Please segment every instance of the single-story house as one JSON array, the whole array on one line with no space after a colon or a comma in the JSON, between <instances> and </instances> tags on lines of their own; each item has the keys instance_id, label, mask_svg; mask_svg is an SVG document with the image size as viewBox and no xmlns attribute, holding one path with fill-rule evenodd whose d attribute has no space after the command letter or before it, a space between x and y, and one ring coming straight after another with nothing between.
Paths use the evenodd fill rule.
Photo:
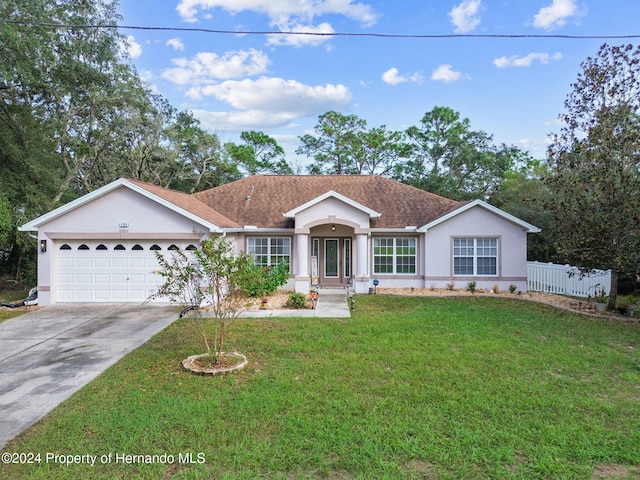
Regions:
<instances>
[{"instance_id":1,"label":"single-story house","mask_svg":"<svg viewBox=\"0 0 640 480\"><path fill-rule=\"evenodd\" d=\"M442 288L454 281L457 288L465 288L470 281L477 281L477 288L491 288L496 285L505 290L514 284L521 292L526 290L527 234L539 232L538 228L480 200L458 202L379 176L342 175L330 176L293 175L289 176L257 175L191 195L134 180L119 179L23 225L19 230L37 232L39 246L38 283L39 302L44 305L62 302L141 302L156 290L162 279L157 270L156 251L170 253L172 249L194 250L207 236L222 235L235 243L236 249L250 252L258 265L274 265L284 260L290 264L291 276L286 288L306 293L313 287L351 287L356 293L367 293L377 278L380 288Z\"/></svg>"}]
</instances>

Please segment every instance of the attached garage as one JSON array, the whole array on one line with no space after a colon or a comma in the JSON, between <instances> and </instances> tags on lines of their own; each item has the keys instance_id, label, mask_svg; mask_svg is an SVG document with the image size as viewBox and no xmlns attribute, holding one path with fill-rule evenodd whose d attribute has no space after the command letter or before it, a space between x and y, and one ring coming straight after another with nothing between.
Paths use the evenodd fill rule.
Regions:
<instances>
[{"instance_id":1,"label":"attached garage","mask_svg":"<svg viewBox=\"0 0 640 480\"><path fill-rule=\"evenodd\" d=\"M201 241L212 235L221 235L225 228L238 228L239 225L190 195L131 180L120 179L44 215L21 227L23 231L36 232L39 250L38 269L38 302L42 305L61 303L127 302L142 303L162 284L156 252L167 255L173 250L190 251L199 247ZM160 303L169 299L157 299Z\"/></svg>"},{"instance_id":2,"label":"attached garage","mask_svg":"<svg viewBox=\"0 0 640 480\"><path fill-rule=\"evenodd\" d=\"M78 302L142 302L155 292L164 279L157 273L159 266L156 256L156 251L166 256L173 250L191 251L197 248L194 243L174 241L99 241L57 240L55 244L55 303Z\"/></svg>"}]
</instances>

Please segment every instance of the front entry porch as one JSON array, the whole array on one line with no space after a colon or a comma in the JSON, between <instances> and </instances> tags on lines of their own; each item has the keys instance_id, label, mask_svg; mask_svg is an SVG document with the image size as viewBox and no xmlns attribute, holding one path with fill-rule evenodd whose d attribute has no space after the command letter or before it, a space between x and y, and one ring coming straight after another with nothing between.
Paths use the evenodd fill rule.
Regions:
<instances>
[{"instance_id":1,"label":"front entry porch","mask_svg":"<svg viewBox=\"0 0 640 480\"><path fill-rule=\"evenodd\" d=\"M369 269L367 260L369 255L369 235L356 226L333 223L316 225L305 231L295 231L294 243L296 248L294 268L295 290L302 293L309 293L312 288L351 288L357 293L367 293L369 286Z\"/></svg>"}]
</instances>

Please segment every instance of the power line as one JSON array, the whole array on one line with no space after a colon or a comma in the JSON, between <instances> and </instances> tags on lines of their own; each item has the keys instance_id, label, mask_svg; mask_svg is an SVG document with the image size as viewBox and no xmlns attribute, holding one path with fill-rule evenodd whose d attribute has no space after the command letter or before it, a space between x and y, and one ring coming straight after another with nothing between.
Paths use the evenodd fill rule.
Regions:
<instances>
[{"instance_id":1,"label":"power line","mask_svg":"<svg viewBox=\"0 0 640 480\"><path fill-rule=\"evenodd\" d=\"M572 39L576 40L585 39L640 39L640 34L614 35L572 35L550 34L413 34L379 33L327 32L274 31L238 30L225 30L202 28L145 26L98 24L66 24L13 20L0 20L0 24L12 24L52 28L103 29L121 29L155 31L188 32L231 35L243 35L284 36L288 35L299 36L340 37L363 37L384 38L429 39L473 38L484 39Z\"/></svg>"}]
</instances>

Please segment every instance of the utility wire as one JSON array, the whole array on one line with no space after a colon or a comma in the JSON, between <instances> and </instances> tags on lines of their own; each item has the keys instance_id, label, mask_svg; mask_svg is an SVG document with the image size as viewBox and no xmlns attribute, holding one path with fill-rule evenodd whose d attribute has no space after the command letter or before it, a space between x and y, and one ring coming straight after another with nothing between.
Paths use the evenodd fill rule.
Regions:
<instances>
[{"instance_id":1,"label":"utility wire","mask_svg":"<svg viewBox=\"0 0 640 480\"><path fill-rule=\"evenodd\" d=\"M332 37L365 37L388 38L429 39L474 38L496 38L519 39L527 38L552 39L636 39L640 38L640 34L616 35L571 35L549 34L423 34L369 33L334 32L313 32L285 31L225 30L201 28L173 27L144 26L101 24L66 24L13 20L0 20L0 24L11 24L55 28L104 29L123 29L157 31L188 32L194 32L214 34L237 35L261 35L266 36L275 35L282 36L286 35Z\"/></svg>"}]
</instances>

